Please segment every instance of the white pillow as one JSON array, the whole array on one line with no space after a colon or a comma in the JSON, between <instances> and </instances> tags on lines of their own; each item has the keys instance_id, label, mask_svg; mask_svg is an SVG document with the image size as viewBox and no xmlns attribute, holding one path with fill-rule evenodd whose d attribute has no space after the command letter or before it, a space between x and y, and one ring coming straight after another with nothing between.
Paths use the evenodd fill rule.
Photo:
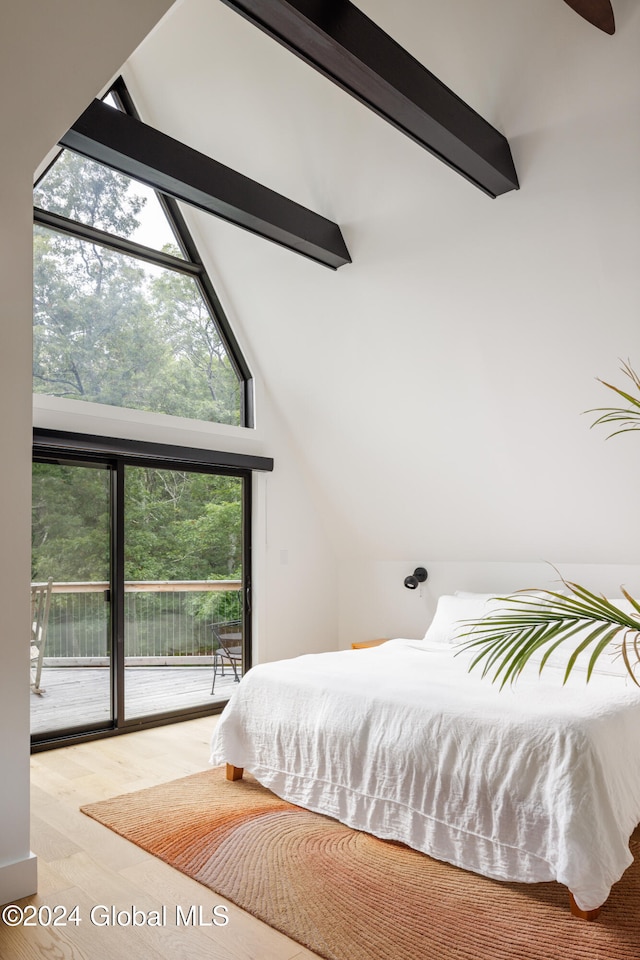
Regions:
<instances>
[{"instance_id":1,"label":"white pillow","mask_svg":"<svg viewBox=\"0 0 640 960\"><path fill-rule=\"evenodd\" d=\"M468 630L468 625L460 621L478 620L509 607L506 592L501 600L496 594L485 594L462 591L456 591L455 595L444 595L439 598L435 615L425 635L424 640L449 644L462 641L461 634ZM628 672L614 640L611 652L602 652L593 672L601 675L628 677ZM548 658L544 665L564 670L573 651L580 641L581 636L586 638L592 628L586 626L583 631L575 634L557 647ZM572 670L586 674L592 650L591 646L580 655ZM638 619L640 615L625 598L609 598L609 602ZM548 647L544 646L531 655L529 662L533 665L541 663ZM523 597L536 595L524 593Z\"/></svg>"},{"instance_id":2,"label":"white pillow","mask_svg":"<svg viewBox=\"0 0 640 960\"><path fill-rule=\"evenodd\" d=\"M592 673L608 676L628 677L628 672L619 650L619 643L622 639L622 631L617 639L613 641L610 650L601 652ZM582 639L586 639L593 630L592 626L586 626L559 645L551 654L545 664L545 669L547 665L565 670L571 655ZM594 647L591 643L579 656L572 668L572 672L586 673ZM640 615L625 598L608 598L608 602L637 619ZM531 656L530 662L539 664L543 659L546 647L542 647Z\"/></svg>"},{"instance_id":3,"label":"white pillow","mask_svg":"<svg viewBox=\"0 0 640 960\"><path fill-rule=\"evenodd\" d=\"M491 613L504 608L506 604L494 595L488 594L461 595L444 595L439 598L434 617L423 639L433 642L448 643L455 643L466 628L466 624L459 622L465 620L479 620Z\"/></svg>"},{"instance_id":4,"label":"white pillow","mask_svg":"<svg viewBox=\"0 0 640 960\"><path fill-rule=\"evenodd\" d=\"M492 599L501 594L496 593L485 593L466 591L459 591L459 590L454 593L455 598L470 599Z\"/></svg>"},{"instance_id":5,"label":"white pillow","mask_svg":"<svg viewBox=\"0 0 640 960\"><path fill-rule=\"evenodd\" d=\"M613 644L610 652L602 652L599 657L593 670L593 674L608 676L627 677L628 671L616 645ZM560 645L550 654L544 665L543 672L549 667L556 668L564 672L573 651L581 639L581 635L577 633ZM593 648L591 645L578 658L572 668L572 673L587 673ZM546 648L542 647L530 656L528 663L534 665L541 664ZM584 639L589 634L589 629L584 630Z\"/></svg>"},{"instance_id":6,"label":"white pillow","mask_svg":"<svg viewBox=\"0 0 640 960\"><path fill-rule=\"evenodd\" d=\"M473 593L457 590L454 596L445 594L439 598L435 614L423 639L438 643L459 643L468 626L462 620L480 620L509 606L508 594L504 594L502 600L495 593ZM627 669L617 647L614 643L611 653L601 653L593 672L605 676L624 677L628 676ZM564 670L573 651L580 641L580 635L587 637L592 628L586 626L581 634L575 634L553 651L544 665ZM592 647L588 649L578 657L572 671L587 673ZM613 598L609 602L640 619L640 616L627 599ZM531 655L529 662L533 665L541 663L547 649L546 645ZM533 594L523 594L523 596L536 596Z\"/></svg>"}]
</instances>

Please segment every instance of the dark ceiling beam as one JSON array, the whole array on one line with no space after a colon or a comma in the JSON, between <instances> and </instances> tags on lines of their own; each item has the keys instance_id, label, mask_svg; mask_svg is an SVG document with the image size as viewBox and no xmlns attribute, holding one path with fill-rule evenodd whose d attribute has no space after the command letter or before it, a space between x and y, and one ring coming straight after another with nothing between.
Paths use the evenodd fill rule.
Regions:
<instances>
[{"instance_id":1,"label":"dark ceiling beam","mask_svg":"<svg viewBox=\"0 0 640 960\"><path fill-rule=\"evenodd\" d=\"M334 269L352 261L338 225L124 113L95 99L60 141L61 145L91 159L109 166L156 189Z\"/></svg>"},{"instance_id":2,"label":"dark ceiling beam","mask_svg":"<svg viewBox=\"0 0 640 960\"><path fill-rule=\"evenodd\" d=\"M494 197L518 188L518 181L509 145L505 137L478 114L348 0L222 0L226 4L488 194Z\"/></svg>"}]
</instances>

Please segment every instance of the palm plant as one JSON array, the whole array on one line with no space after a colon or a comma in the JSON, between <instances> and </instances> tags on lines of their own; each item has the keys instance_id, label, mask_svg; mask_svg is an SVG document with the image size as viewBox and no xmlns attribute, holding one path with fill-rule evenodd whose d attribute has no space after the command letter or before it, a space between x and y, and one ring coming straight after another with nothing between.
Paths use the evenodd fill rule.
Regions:
<instances>
[{"instance_id":1,"label":"palm plant","mask_svg":"<svg viewBox=\"0 0 640 960\"><path fill-rule=\"evenodd\" d=\"M636 675L640 668L640 604L623 589L622 594L632 610L627 612L605 598L576 583L561 578L565 593L546 590L525 590L501 599L505 606L482 619L463 621L458 639L463 640L462 649L475 653L469 669L481 665L483 674L502 684L515 681L532 657L541 671L560 645L573 638L578 642L568 657L564 677L565 683L581 654L589 657L586 676L588 682L599 658L606 652L619 654L632 680L640 687L640 681ZM618 427L609 436L640 429L640 379L629 363L623 363L621 369L631 381L637 396L604 381L599 381L629 404L627 408L609 407L586 411L600 414L592 426L606 424Z\"/></svg>"},{"instance_id":2,"label":"palm plant","mask_svg":"<svg viewBox=\"0 0 640 960\"><path fill-rule=\"evenodd\" d=\"M626 376L630 379L639 396L634 396L623 390L598 378L598 382L604 385L630 404L631 408L620 408L612 407L595 409L586 412L597 412L601 414L592 425L622 423L621 427L609 434L609 438L621 433L640 429L640 378L628 362L623 362L621 369Z\"/></svg>"}]
</instances>

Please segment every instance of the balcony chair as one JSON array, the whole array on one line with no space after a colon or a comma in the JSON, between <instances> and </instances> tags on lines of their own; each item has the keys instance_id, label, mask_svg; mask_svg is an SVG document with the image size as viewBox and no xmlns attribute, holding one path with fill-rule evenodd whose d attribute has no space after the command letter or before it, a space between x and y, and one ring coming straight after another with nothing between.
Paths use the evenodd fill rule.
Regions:
<instances>
[{"instance_id":1,"label":"balcony chair","mask_svg":"<svg viewBox=\"0 0 640 960\"><path fill-rule=\"evenodd\" d=\"M31 628L30 651L30 686L36 694L40 695L44 692L40 685L48 623L53 581L50 577L47 583L31 584Z\"/></svg>"},{"instance_id":2,"label":"balcony chair","mask_svg":"<svg viewBox=\"0 0 640 960\"><path fill-rule=\"evenodd\" d=\"M243 651L242 646L242 621L238 620L212 624L212 629L215 646L213 657L213 680L211 694L214 693L216 679L219 671L221 676L225 675L225 667L232 667L235 682L239 682L242 672Z\"/></svg>"}]
</instances>

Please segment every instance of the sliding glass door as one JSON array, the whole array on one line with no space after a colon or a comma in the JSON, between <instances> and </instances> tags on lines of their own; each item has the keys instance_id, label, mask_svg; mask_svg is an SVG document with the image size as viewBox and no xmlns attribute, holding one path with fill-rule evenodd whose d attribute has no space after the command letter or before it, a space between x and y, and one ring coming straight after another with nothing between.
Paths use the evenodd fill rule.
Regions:
<instances>
[{"instance_id":1,"label":"sliding glass door","mask_svg":"<svg viewBox=\"0 0 640 960\"><path fill-rule=\"evenodd\" d=\"M210 704L213 699L227 699L243 668L244 602L243 478L144 466L126 466L125 471L124 540L124 700L126 720L167 712L168 703L172 709L189 709ZM233 632L234 664L220 649L220 638Z\"/></svg>"},{"instance_id":2,"label":"sliding glass door","mask_svg":"<svg viewBox=\"0 0 640 960\"><path fill-rule=\"evenodd\" d=\"M33 460L32 596L46 599L48 618L44 628L32 611L31 732L36 744L68 737L117 730L212 712L232 695L249 661L248 578L249 565L250 473L241 470L206 469L202 465L150 462L135 456L105 456L93 462L78 455L63 458L41 457Z\"/></svg>"},{"instance_id":3,"label":"sliding glass door","mask_svg":"<svg viewBox=\"0 0 640 960\"><path fill-rule=\"evenodd\" d=\"M105 464L57 461L33 463L32 529L31 727L32 734L44 736L60 729L95 729L110 725L113 715L110 597L111 579L111 468ZM47 617L39 620L45 609Z\"/></svg>"}]
</instances>

